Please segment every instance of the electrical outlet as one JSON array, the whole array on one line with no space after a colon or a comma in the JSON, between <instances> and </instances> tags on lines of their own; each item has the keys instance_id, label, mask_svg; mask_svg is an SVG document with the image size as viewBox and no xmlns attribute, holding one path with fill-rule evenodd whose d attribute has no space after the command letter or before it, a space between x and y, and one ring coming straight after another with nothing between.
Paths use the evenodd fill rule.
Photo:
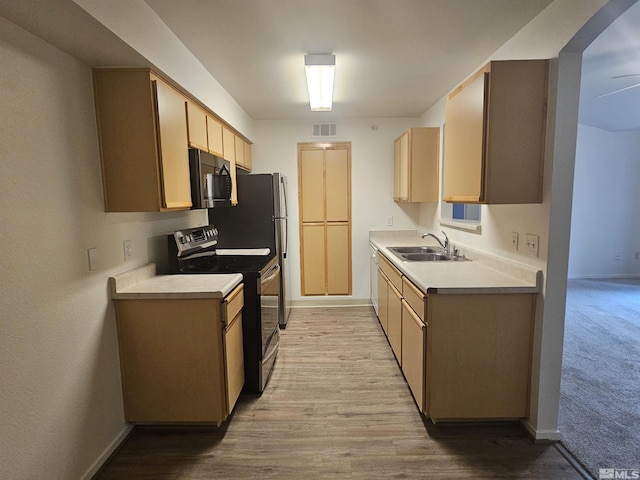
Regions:
<instances>
[{"instance_id":1,"label":"electrical outlet","mask_svg":"<svg viewBox=\"0 0 640 480\"><path fill-rule=\"evenodd\" d=\"M88 256L89 270L92 271L96 270L98 268L97 249L98 248L94 247L88 249Z\"/></svg>"},{"instance_id":2,"label":"electrical outlet","mask_svg":"<svg viewBox=\"0 0 640 480\"><path fill-rule=\"evenodd\" d=\"M123 242L124 256L124 260L127 261L132 258L133 252L132 241L130 240L124 240Z\"/></svg>"},{"instance_id":3,"label":"electrical outlet","mask_svg":"<svg viewBox=\"0 0 640 480\"><path fill-rule=\"evenodd\" d=\"M518 232L512 232L512 250L517 251L518 251L519 236Z\"/></svg>"},{"instance_id":4,"label":"electrical outlet","mask_svg":"<svg viewBox=\"0 0 640 480\"><path fill-rule=\"evenodd\" d=\"M526 253L531 256L538 257L539 251L539 235L526 234Z\"/></svg>"},{"instance_id":5,"label":"electrical outlet","mask_svg":"<svg viewBox=\"0 0 640 480\"><path fill-rule=\"evenodd\" d=\"M386 226L392 226L393 224L393 217L391 216L387 216L386 219Z\"/></svg>"}]
</instances>

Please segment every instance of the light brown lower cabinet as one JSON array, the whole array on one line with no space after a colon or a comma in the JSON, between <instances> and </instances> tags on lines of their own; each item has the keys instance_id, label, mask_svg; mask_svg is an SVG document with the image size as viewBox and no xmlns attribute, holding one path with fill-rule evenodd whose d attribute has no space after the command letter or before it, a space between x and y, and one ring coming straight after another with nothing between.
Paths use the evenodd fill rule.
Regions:
<instances>
[{"instance_id":1,"label":"light brown lower cabinet","mask_svg":"<svg viewBox=\"0 0 640 480\"><path fill-rule=\"evenodd\" d=\"M428 335L426 348L427 414L435 422L442 420L489 419L510 419L527 417L529 408L531 353L535 294L510 294L428 295L427 302Z\"/></svg>"},{"instance_id":2,"label":"light brown lower cabinet","mask_svg":"<svg viewBox=\"0 0 640 480\"><path fill-rule=\"evenodd\" d=\"M520 293L466 294L425 294L409 279L400 273L385 256L379 255L379 319L419 409L435 423L442 421L512 419L528 417L529 409L532 344L536 294Z\"/></svg>"},{"instance_id":3,"label":"light brown lower cabinet","mask_svg":"<svg viewBox=\"0 0 640 480\"><path fill-rule=\"evenodd\" d=\"M388 278L379 267L378 272L378 317L381 325L386 336L388 336L388 294L389 284Z\"/></svg>"},{"instance_id":4,"label":"light brown lower cabinet","mask_svg":"<svg viewBox=\"0 0 640 480\"><path fill-rule=\"evenodd\" d=\"M402 371L413 395L420 411L425 413L425 381L426 339L427 329L425 324L415 311L411 307L403 298L402 303Z\"/></svg>"},{"instance_id":5,"label":"light brown lower cabinet","mask_svg":"<svg viewBox=\"0 0 640 480\"><path fill-rule=\"evenodd\" d=\"M243 285L241 284L224 299L206 298L166 299L125 299L115 300L125 418L127 422L168 424L191 423L220 424L230 415L244 384L244 364L242 334Z\"/></svg>"},{"instance_id":6,"label":"light brown lower cabinet","mask_svg":"<svg viewBox=\"0 0 640 480\"><path fill-rule=\"evenodd\" d=\"M388 298L388 328L387 333L388 339L399 365L402 365L402 293L391 283L389 283Z\"/></svg>"}]
</instances>

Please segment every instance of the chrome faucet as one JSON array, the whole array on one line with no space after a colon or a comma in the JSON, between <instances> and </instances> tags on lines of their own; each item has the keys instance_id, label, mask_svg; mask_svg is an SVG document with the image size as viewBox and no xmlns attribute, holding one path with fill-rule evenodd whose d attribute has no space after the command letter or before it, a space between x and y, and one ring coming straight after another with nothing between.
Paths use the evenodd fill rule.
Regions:
<instances>
[{"instance_id":1,"label":"chrome faucet","mask_svg":"<svg viewBox=\"0 0 640 480\"><path fill-rule=\"evenodd\" d=\"M441 247L446 254L450 254L450 243L448 238L445 232L443 230L442 232L445 238L443 243L435 234L431 233L426 233L422 235L422 238L431 237L435 239Z\"/></svg>"}]
</instances>

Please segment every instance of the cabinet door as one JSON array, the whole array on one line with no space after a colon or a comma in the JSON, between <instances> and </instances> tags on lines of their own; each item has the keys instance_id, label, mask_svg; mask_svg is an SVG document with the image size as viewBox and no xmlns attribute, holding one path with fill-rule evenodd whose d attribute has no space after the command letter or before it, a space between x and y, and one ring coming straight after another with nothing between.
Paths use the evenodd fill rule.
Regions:
<instances>
[{"instance_id":1,"label":"cabinet door","mask_svg":"<svg viewBox=\"0 0 640 480\"><path fill-rule=\"evenodd\" d=\"M301 199L301 218L302 222L324 222L325 218L324 199L324 151L319 150L303 150L301 153L301 160L299 164L300 176L300 181L303 192Z\"/></svg>"},{"instance_id":2,"label":"cabinet door","mask_svg":"<svg viewBox=\"0 0 640 480\"><path fill-rule=\"evenodd\" d=\"M378 268L378 317L382 327L386 335L388 335L388 280L380 268Z\"/></svg>"},{"instance_id":3,"label":"cabinet door","mask_svg":"<svg viewBox=\"0 0 640 480\"><path fill-rule=\"evenodd\" d=\"M397 138L394 142L394 181L393 198L397 201L400 197L400 138Z\"/></svg>"},{"instance_id":4,"label":"cabinet door","mask_svg":"<svg viewBox=\"0 0 640 480\"><path fill-rule=\"evenodd\" d=\"M348 163L348 153L346 149L328 149L325 154L326 202L326 220L329 222L341 221L346 222L349 220L349 210L350 201L349 194L350 190L349 185L350 181Z\"/></svg>"},{"instance_id":5,"label":"cabinet door","mask_svg":"<svg viewBox=\"0 0 640 480\"><path fill-rule=\"evenodd\" d=\"M410 202L437 202L439 199L439 186L440 182L439 175L440 128L436 127L420 127L410 129L409 156L408 166L409 172L409 176L408 180L409 184L408 195Z\"/></svg>"},{"instance_id":6,"label":"cabinet door","mask_svg":"<svg viewBox=\"0 0 640 480\"><path fill-rule=\"evenodd\" d=\"M388 305L388 338L394 353L399 364L402 365L402 295L390 282L389 286Z\"/></svg>"},{"instance_id":7,"label":"cabinet door","mask_svg":"<svg viewBox=\"0 0 640 480\"><path fill-rule=\"evenodd\" d=\"M410 152L410 139L409 132L405 132L394 144L394 150L397 151L397 156L394 160L395 181L396 188L394 191L394 199L397 201L409 201L410 197L409 174Z\"/></svg>"},{"instance_id":8,"label":"cabinet door","mask_svg":"<svg viewBox=\"0 0 640 480\"><path fill-rule=\"evenodd\" d=\"M208 152L207 129L207 117L206 113L194 104L187 100L186 103L187 124L188 130L188 140L189 146L203 150Z\"/></svg>"},{"instance_id":9,"label":"cabinet door","mask_svg":"<svg viewBox=\"0 0 640 480\"><path fill-rule=\"evenodd\" d=\"M207 114L207 126L208 144L209 152L217 156L224 158L223 141L222 124L215 118Z\"/></svg>"},{"instance_id":10,"label":"cabinet door","mask_svg":"<svg viewBox=\"0 0 640 480\"><path fill-rule=\"evenodd\" d=\"M157 101L157 117L158 123L162 194L162 206L167 209L182 208L192 207L188 157L187 123L184 102L184 97L169 86L160 81L154 81Z\"/></svg>"},{"instance_id":11,"label":"cabinet door","mask_svg":"<svg viewBox=\"0 0 640 480\"><path fill-rule=\"evenodd\" d=\"M481 71L467 83L460 87L449 96L446 106L445 123L445 137L443 183L443 197L445 201L472 202L480 202L483 197L484 130L486 73Z\"/></svg>"},{"instance_id":12,"label":"cabinet door","mask_svg":"<svg viewBox=\"0 0 640 480\"><path fill-rule=\"evenodd\" d=\"M240 167L245 168L244 161L244 142L242 138L235 136L234 140L236 165Z\"/></svg>"},{"instance_id":13,"label":"cabinet door","mask_svg":"<svg viewBox=\"0 0 640 480\"><path fill-rule=\"evenodd\" d=\"M235 150L235 134L223 124L222 128L223 142L223 157L230 162L235 166L236 161Z\"/></svg>"},{"instance_id":14,"label":"cabinet door","mask_svg":"<svg viewBox=\"0 0 640 480\"><path fill-rule=\"evenodd\" d=\"M330 224L326 226L327 240L326 238L327 249L326 253L327 259L327 293L330 295L349 295L351 282L349 277L350 275L350 257L349 253L350 247L350 229L348 224L340 224L336 225Z\"/></svg>"},{"instance_id":15,"label":"cabinet door","mask_svg":"<svg viewBox=\"0 0 640 480\"><path fill-rule=\"evenodd\" d=\"M245 143L244 148L244 164L246 169L250 171L252 170L252 145L249 143Z\"/></svg>"},{"instance_id":16,"label":"cabinet door","mask_svg":"<svg viewBox=\"0 0 640 480\"><path fill-rule=\"evenodd\" d=\"M421 412L425 412L424 401L425 371L426 327L420 318L407 302L403 300L402 305L402 368L403 372L418 406Z\"/></svg>"},{"instance_id":17,"label":"cabinet door","mask_svg":"<svg viewBox=\"0 0 640 480\"><path fill-rule=\"evenodd\" d=\"M303 237L302 242L303 247L302 260L302 270L303 274L302 283L302 292L306 295L324 295L326 290L326 285L325 280L326 276L325 263L325 226L321 224L319 225L302 225L302 232Z\"/></svg>"},{"instance_id":18,"label":"cabinet door","mask_svg":"<svg viewBox=\"0 0 640 480\"><path fill-rule=\"evenodd\" d=\"M237 205L236 174L235 138L235 134L233 132L223 125L222 127L223 145L223 158L230 162L230 172L232 179L232 188L231 201L232 205Z\"/></svg>"},{"instance_id":19,"label":"cabinet door","mask_svg":"<svg viewBox=\"0 0 640 480\"><path fill-rule=\"evenodd\" d=\"M93 73L95 102L100 148L105 207L106 212L148 212L161 210L162 196L160 189L157 139L157 122L155 113L156 105L148 70L141 69L133 71L121 69L95 69Z\"/></svg>"},{"instance_id":20,"label":"cabinet door","mask_svg":"<svg viewBox=\"0 0 640 480\"><path fill-rule=\"evenodd\" d=\"M234 407L244 385L244 366L243 343L242 318L242 314L239 312L231 322L224 330L225 366L226 396L227 414L230 414Z\"/></svg>"}]
</instances>

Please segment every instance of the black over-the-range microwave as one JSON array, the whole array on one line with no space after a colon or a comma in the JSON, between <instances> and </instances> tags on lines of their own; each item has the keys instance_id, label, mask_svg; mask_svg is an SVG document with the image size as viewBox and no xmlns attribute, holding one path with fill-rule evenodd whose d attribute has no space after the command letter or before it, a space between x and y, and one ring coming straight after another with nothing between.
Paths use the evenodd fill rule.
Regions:
<instances>
[{"instance_id":1,"label":"black over-the-range microwave","mask_svg":"<svg viewBox=\"0 0 640 480\"><path fill-rule=\"evenodd\" d=\"M193 209L202 208L210 208L231 206L231 196L233 187L229 161L223 159L201 150L193 148L189 148L189 162L191 185L191 190Z\"/></svg>"}]
</instances>

